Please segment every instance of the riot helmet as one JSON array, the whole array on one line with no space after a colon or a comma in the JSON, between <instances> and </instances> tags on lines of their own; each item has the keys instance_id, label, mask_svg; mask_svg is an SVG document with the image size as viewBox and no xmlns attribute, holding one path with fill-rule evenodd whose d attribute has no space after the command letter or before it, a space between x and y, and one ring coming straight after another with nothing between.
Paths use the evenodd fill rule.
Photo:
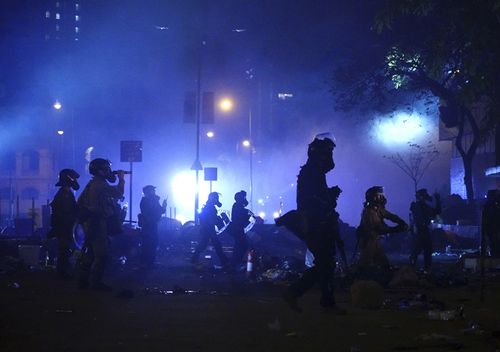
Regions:
<instances>
[{"instance_id":1,"label":"riot helmet","mask_svg":"<svg viewBox=\"0 0 500 352\"><path fill-rule=\"evenodd\" d=\"M234 196L234 199L237 204L240 204L244 206L242 207L246 207L249 204L246 198L247 193L243 190L239 191L241 192L237 192Z\"/></svg>"},{"instance_id":2,"label":"riot helmet","mask_svg":"<svg viewBox=\"0 0 500 352\"><path fill-rule=\"evenodd\" d=\"M97 158L93 160L92 160L89 165L89 170L90 174L97 177L101 177L112 183L116 181L116 175L112 172L111 167L111 163L109 160L101 158Z\"/></svg>"},{"instance_id":3,"label":"riot helmet","mask_svg":"<svg viewBox=\"0 0 500 352\"><path fill-rule=\"evenodd\" d=\"M418 202L419 200L426 201L432 201L432 198L428 193L427 189L424 188L417 190L415 195Z\"/></svg>"},{"instance_id":4,"label":"riot helmet","mask_svg":"<svg viewBox=\"0 0 500 352\"><path fill-rule=\"evenodd\" d=\"M59 177L58 181L55 185L55 186L62 187L68 186L75 190L75 191L79 189L80 187L77 180L80 176L75 170L71 169L64 169L59 172Z\"/></svg>"},{"instance_id":5,"label":"riot helmet","mask_svg":"<svg viewBox=\"0 0 500 352\"><path fill-rule=\"evenodd\" d=\"M384 193L384 188L381 186L373 186L368 189L365 193L365 204L368 205L377 205L384 206L387 202L387 200Z\"/></svg>"},{"instance_id":6,"label":"riot helmet","mask_svg":"<svg viewBox=\"0 0 500 352\"><path fill-rule=\"evenodd\" d=\"M155 193L156 187L152 185L148 185L144 186L142 190L143 190L144 195L148 195L153 194Z\"/></svg>"},{"instance_id":7,"label":"riot helmet","mask_svg":"<svg viewBox=\"0 0 500 352\"><path fill-rule=\"evenodd\" d=\"M219 193L217 192L211 192L208 196L207 204L212 204L218 206L216 207L221 207L222 205L219 200Z\"/></svg>"},{"instance_id":8,"label":"riot helmet","mask_svg":"<svg viewBox=\"0 0 500 352\"><path fill-rule=\"evenodd\" d=\"M320 168L322 172L326 173L332 170L335 166L332 153L336 145L332 139L327 137L320 139L320 134L308 145L308 162L311 162L316 165Z\"/></svg>"}]
</instances>

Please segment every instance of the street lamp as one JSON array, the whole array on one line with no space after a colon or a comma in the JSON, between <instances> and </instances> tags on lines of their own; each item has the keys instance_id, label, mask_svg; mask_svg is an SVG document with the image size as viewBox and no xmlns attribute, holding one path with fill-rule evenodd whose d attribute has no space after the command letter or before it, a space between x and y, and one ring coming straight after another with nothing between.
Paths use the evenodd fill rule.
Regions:
<instances>
[{"instance_id":1,"label":"street lamp","mask_svg":"<svg viewBox=\"0 0 500 352\"><path fill-rule=\"evenodd\" d=\"M248 139L244 140L242 144L245 148L249 148L250 185L249 189L250 199L249 198L250 209L253 210L253 154L255 150L253 145L252 134L252 111L251 106L248 111ZM224 98L219 101L219 106L222 111L227 112L231 111L234 106L233 100L229 98Z\"/></svg>"},{"instance_id":2,"label":"street lamp","mask_svg":"<svg viewBox=\"0 0 500 352\"><path fill-rule=\"evenodd\" d=\"M74 169L75 165L75 138L74 117L74 109L72 108L70 109L71 129L71 134L72 154L72 166ZM53 104L53 108L58 111L61 111L63 107L62 103L61 103L57 98ZM56 132L59 133L57 134L61 135L65 132L61 130Z\"/></svg>"}]
</instances>

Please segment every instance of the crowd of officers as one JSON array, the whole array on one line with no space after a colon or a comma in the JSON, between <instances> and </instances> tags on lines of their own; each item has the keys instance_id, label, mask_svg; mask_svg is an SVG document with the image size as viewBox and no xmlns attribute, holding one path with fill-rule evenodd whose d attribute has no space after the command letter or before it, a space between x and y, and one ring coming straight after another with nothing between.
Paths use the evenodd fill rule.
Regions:
<instances>
[{"instance_id":1,"label":"crowd of officers","mask_svg":"<svg viewBox=\"0 0 500 352\"><path fill-rule=\"evenodd\" d=\"M58 238L57 274L62 278L70 278L69 261L73 239L73 230L77 221L82 227L86 237L76 269L78 284L81 289L90 288L107 291L111 289L103 280L104 271L110 256L108 235L126 218L116 201L124 198L124 171L112 171L110 161L99 158L90 161L89 172L93 176L76 201L73 191L79 190L78 173L70 169L61 170L57 184L60 188L51 204L52 210L52 229L48 235ZM301 278L292 284L282 296L293 310L301 311L297 300L318 282L321 290L320 305L342 315L343 310L337 306L334 297L334 278L337 251L346 265L345 253L339 231L339 216L336 209L341 190L338 186L328 187L325 175L334 168L333 153L335 144L331 138L316 138L308 145L308 161L301 167L297 181L297 209L275 220L278 226L283 225L303 240L314 257L314 265L306 269ZM430 196L425 188L416 191L416 199L410 206L410 226L401 218L386 209L387 200L382 186L372 186L366 192L360 223L356 230L357 240L356 250L360 252L357 268L360 272L373 268L390 271L390 264L380 242L381 235L411 231L413 240L410 263L415 266L419 255L423 253L425 271L430 271L432 262L432 244L430 224L441 211L441 203L439 195ZM200 238L190 260L194 264L198 264L200 255L210 242L216 251L222 266L238 270L248 249L248 244L245 230L254 214L247 208L246 191L241 191L235 194L230 220L224 212L219 215L218 209L221 205L218 192L211 192L199 215ZM156 195L154 185L144 186L138 219L143 235L141 261L145 267L153 267L158 243L158 222L166 210L167 200L160 204L160 198ZM492 255L500 256L500 193L495 190L489 192L487 202L483 211L483 235L488 240ZM233 258L228 259L223 251L216 229L224 229L234 238ZM391 226L386 224L387 220L395 224Z\"/></svg>"}]
</instances>

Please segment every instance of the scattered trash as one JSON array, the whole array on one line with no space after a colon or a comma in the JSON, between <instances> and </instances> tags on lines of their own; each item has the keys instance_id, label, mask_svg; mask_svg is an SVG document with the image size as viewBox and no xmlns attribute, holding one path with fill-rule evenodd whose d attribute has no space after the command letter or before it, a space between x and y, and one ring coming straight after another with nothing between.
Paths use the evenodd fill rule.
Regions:
<instances>
[{"instance_id":1,"label":"scattered trash","mask_svg":"<svg viewBox=\"0 0 500 352\"><path fill-rule=\"evenodd\" d=\"M377 309L381 307L383 302L384 295L384 291L382 287L378 282L371 280L357 280L352 284L350 289L352 304L357 307L361 308L372 309Z\"/></svg>"},{"instance_id":2,"label":"scattered trash","mask_svg":"<svg viewBox=\"0 0 500 352\"><path fill-rule=\"evenodd\" d=\"M58 309L54 311L57 313L73 313L73 310L66 310L62 309Z\"/></svg>"},{"instance_id":3,"label":"scattered trash","mask_svg":"<svg viewBox=\"0 0 500 352\"><path fill-rule=\"evenodd\" d=\"M10 288L17 289L21 287L19 283L15 282L12 283L7 286Z\"/></svg>"},{"instance_id":4,"label":"scattered trash","mask_svg":"<svg viewBox=\"0 0 500 352\"><path fill-rule=\"evenodd\" d=\"M463 318L463 307L459 307L458 309L452 310L431 310L427 312L427 319L432 320L441 320L445 321L454 320L461 318Z\"/></svg>"},{"instance_id":5,"label":"scattered trash","mask_svg":"<svg viewBox=\"0 0 500 352\"><path fill-rule=\"evenodd\" d=\"M115 297L120 298L130 299L134 298L134 291L129 289L124 289L126 290L122 290L115 295Z\"/></svg>"},{"instance_id":6,"label":"scattered trash","mask_svg":"<svg viewBox=\"0 0 500 352\"><path fill-rule=\"evenodd\" d=\"M397 329L398 327L398 326L386 324L385 324L381 326L382 328L387 329L394 330L392 329Z\"/></svg>"},{"instance_id":7,"label":"scattered trash","mask_svg":"<svg viewBox=\"0 0 500 352\"><path fill-rule=\"evenodd\" d=\"M484 335L485 332L483 328L476 322L472 322L472 321L468 323L468 328L461 330L462 333L468 335Z\"/></svg>"},{"instance_id":8,"label":"scattered trash","mask_svg":"<svg viewBox=\"0 0 500 352\"><path fill-rule=\"evenodd\" d=\"M270 330L273 331L279 331L281 330L281 326L280 322L277 317L272 323L268 323L267 325Z\"/></svg>"}]
</instances>

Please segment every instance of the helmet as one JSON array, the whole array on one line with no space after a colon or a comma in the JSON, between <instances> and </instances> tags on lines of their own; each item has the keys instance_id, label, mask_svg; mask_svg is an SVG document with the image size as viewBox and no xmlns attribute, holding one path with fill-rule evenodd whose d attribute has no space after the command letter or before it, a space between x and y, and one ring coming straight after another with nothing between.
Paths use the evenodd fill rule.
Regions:
<instances>
[{"instance_id":1,"label":"helmet","mask_svg":"<svg viewBox=\"0 0 500 352\"><path fill-rule=\"evenodd\" d=\"M222 205L219 200L219 193L217 192L211 192L208 196L207 205L208 203L218 206L216 207L221 207Z\"/></svg>"},{"instance_id":2,"label":"helmet","mask_svg":"<svg viewBox=\"0 0 500 352\"><path fill-rule=\"evenodd\" d=\"M384 194L384 188L381 186L373 186L368 189L365 193L365 200L367 204L370 204L385 205L387 201Z\"/></svg>"},{"instance_id":3,"label":"helmet","mask_svg":"<svg viewBox=\"0 0 500 352\"><path fill-rule=\"evenodd\" d=\"M115 182L116 180L116 175L114 175L111 169L111 163L109 160L101 158L97 158L93 160L92 160L89 165L89 171L91 175L95 176L99 176L104 178L110 182Z\"/></svg>"},{"instance_id":4,"label":"helmet","mask_svg":"<svg viewBox=\"0 0 500 352\"><path fill-rule=\"evenodd\" d=\"M328 138L320 139L316 137L308 146L308 160L320 167L322 171L326 173L334 168L335 166L332 155L333 150L336 146L332 139Z\"/></svg>"},{"instance_id":5,"label":"helmet","mask_svg":"<svg viewBox=\"0 0 500 352\"><path fill-rule=\"evenodd\" d=\"M77 181L77 180L80 176L75 170L71 169L64 169L59 172L59 177L58 182L54 185L59 187L70 186L72 189L77 190L81 187L80 186Z\"/></svg>"},{"instance_id":6,"label":"helmet","mask_svg":"<svg viewBox=\"0 0 500 352\"><path fill-rule=\"evenodd\" d=\"M421 199L427 201L431 201L432 199L432 198L428 193L427 189L423 188L416 191L416 198L417 200Z\"/></svg>"},{"instance_id":7,"label":"helmet","mask_svg":"<svg viewBox=\"0 0 500 352\"><path fill-rule=\"evenodd\" d=\"M156 187L152 185L147 185L142 188L144 189L142 189L144 194L154 191L155 191Z\"/></svg>"},{"instance_id":8,"label":"helmet","mask_svg":"<svg viewBox=\"0 0 500 352\"><path fill-rule=\"evenodd\" d=\"M243 204L243 206L247 206L248 204L248 200L247 202L246 197L247 193L243 190L239 191L241 192L237 192L234 196L234 199L236 203Z\"/></svg>"}]
</instances>

